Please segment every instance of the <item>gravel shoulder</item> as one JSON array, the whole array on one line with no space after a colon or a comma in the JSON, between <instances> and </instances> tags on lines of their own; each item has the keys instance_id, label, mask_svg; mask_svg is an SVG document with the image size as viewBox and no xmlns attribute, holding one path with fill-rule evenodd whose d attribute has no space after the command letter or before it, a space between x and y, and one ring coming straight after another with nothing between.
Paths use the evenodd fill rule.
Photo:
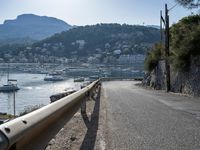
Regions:
<instances>
[{"instance_id":1,"label":"gravel shoulder","mask_svg":"<svg viewBox=\"0 0 200 150\"><path fill-rule=\"evenodd\" d=\"M102 94L96 97L96 99L92 98L88 99L86 105L86 114L82 114L80 110L76 113L72 119L67 123L65 125L60 131L49 143L46 149L47 150L79 150L77 149L88 150L93 149L100 150L104 150L106 149L105 138L105 129L104 131L106 121L105 116L106 111L105 106L105 104L102 99L100 102L100 97L104 96Z\"/></svg>"}]
</instances>

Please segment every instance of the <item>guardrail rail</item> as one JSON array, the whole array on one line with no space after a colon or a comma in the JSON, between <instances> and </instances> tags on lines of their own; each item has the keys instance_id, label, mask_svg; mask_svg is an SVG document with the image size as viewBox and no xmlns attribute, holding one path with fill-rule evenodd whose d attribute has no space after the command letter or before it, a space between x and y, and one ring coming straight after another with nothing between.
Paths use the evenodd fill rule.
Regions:
<instances>
[{"instance_id":1,"label":"guardrail rail","mask_svg":"<svg viewBox=\"0 0 200 150\"><path fill-rule=\"evenodd\" d=\"M76 112L77 112L81 105L90 94L89 93L93 92L99 86L100 80L97 80L92 83L84 88L74 93L55 102L50 104L30 113L23 116L17 118L1 125L0 126L0 150L20 149L27 150L25 149L32 150L40 150L45 148L48 143L59 131L66 123L66 122L70 120Z\"/></svg>"}]
</instances>

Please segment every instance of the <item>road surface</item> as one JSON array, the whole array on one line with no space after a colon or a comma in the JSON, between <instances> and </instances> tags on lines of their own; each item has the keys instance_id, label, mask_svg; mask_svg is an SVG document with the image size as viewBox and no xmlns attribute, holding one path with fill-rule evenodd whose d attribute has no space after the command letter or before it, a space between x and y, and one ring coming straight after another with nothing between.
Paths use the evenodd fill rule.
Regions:
<instances>
[{"instance_id":1,"label":"road surface","mask_svg":"<svg viewBox=\"0 0 200 150\"><path fill-rule=\"evenodd\" d=\"M107 138L107 149L118 150L179 150L200 150L200 98L193 98L170 93L168 94L163 91L159 91L147 90L139 87L135 85L136 81L111 81L109 82L104 82L102 88L102 92L103 98L106 102L107 120L106 126Z\"/></svg>"}]
</instances>

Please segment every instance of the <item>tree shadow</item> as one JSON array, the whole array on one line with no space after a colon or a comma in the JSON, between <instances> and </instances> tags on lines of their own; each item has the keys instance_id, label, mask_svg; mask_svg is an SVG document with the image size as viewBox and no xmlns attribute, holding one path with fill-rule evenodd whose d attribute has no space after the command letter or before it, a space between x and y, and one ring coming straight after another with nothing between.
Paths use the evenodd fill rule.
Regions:
<instances>
[{"instance_id":1,"label":"tree shadow","mask_svg":"<svg viewBox=\"0 0 200 150\"><path fill-rule=\"evenodd\" d=\"M86 124L87 128L87 132L85 136L81 146L80 149L81 150L93 150L94 148L97 135L97 133L99 122L99 117L100 101L100 96L101 88L100 88L97 95L95 99L93 97L93 99L95 102L94 108L91 116L91 121L89 121L89 118L86 113L81 113L85 124Z\"/></svg>"}]
</instances>

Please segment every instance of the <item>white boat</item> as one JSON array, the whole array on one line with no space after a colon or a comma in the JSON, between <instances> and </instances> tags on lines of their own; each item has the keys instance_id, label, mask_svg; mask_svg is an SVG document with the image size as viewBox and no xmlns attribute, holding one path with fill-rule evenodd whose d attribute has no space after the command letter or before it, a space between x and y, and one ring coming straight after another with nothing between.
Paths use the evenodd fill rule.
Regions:
<instances>
[{"instance_id":1,"label":"white boat","mask_svg":"<svg viewBox=\"0 0 200 150\"><path fill-rule=\"evenodd\" d=\"M63 81L64 79L62 76L58 75L47 75L44 79L44 81Z\"/></svg>"},{"instance_id":2,"label":"white boat","mask_svg":"<svg viewBox=\"0 0 200 150\"><path fill-rule=\"evenodd\" d=\"M85 80L84 77L77 77L79 78L75 78L74 81L75 82L83 82Z\"/></svg>"},{"instance_id":3,"label":"white boat","mask_svg":"<svg viewBox=\"0 0 200 150\"><path fill-rule=\"evenodd\" d=\"M12 83L11 81L17 81L15 80L8 80L7 84L6 84L2 86L0 86L0 92L12 92L20 90L19 89L19 86L18 88L17 84Z\"/></svg>"},{"instance_id":4,"label":"white boat","mask_svg":"<svg viewBox=\"0 0 200 150\"><path fill-rule=\"evenodd\" d=\"M8 67L7 80L7 84L6 84L2 86L0 86L0 92L14 92L19 90L20 89L17 85L17 80L13 79L9 79L9 65L8 63Z\"/></svg>"}]
</instances>

